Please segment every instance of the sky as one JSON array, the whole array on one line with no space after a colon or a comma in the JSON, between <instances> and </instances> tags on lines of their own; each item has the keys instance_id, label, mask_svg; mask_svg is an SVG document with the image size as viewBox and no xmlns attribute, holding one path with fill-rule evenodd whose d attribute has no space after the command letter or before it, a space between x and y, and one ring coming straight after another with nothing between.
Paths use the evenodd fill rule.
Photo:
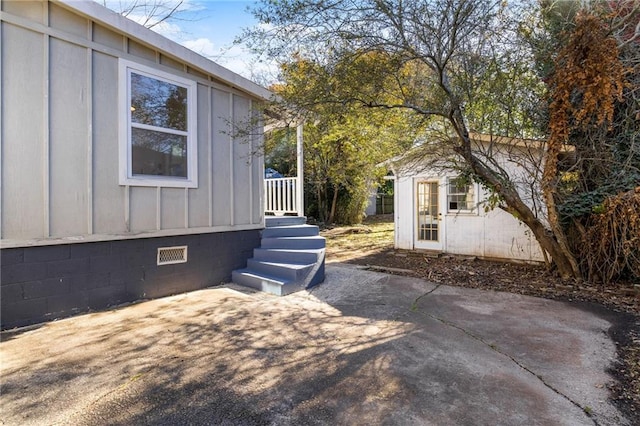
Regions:
<instances>
[{"instance_id":1,"label":"sky","mask_svg":"<svg viewBox=\"0 0 640 426\"><path fill-rule=\"evenodd\" d=\"M178 43L245 77L255 81L267 79L266 75L273 71L273 67L263 63L258 63L244 47L233 44L234 39L242 33L243 29L257 25L257 21L247 9L257 2L252 0L183 0L183 7L185 12L176 19L169 22L164 22L154 27L153 30ZM106 0L106 5L116 11L130 0ZM132 14L127 17L139 22L141 18ZM177 0L161 0L171 3ZM105 0L95 0L102 4ZM149 4L155 0L146 0Z\"/></svg>"}]
</instances>

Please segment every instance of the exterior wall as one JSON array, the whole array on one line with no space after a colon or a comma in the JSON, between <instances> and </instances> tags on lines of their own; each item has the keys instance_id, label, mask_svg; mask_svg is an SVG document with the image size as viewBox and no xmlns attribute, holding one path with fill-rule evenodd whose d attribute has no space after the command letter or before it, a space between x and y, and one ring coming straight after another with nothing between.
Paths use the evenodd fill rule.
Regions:
<instances>
[{"instance_id":1,"label":"exterior wall","mask_svg":"<svg viewBox=\"0 0 640 426\"><path fill-rule=\"evenodd\" d=\"M0 74L1 100L0 134L2 141L1 171L2 181L0 233L3 248L77 241L104 241L137 235L146 237L262 228L263 224L261 200L263 168L262 158L253 154L262 140L260 126L251 136L235 137L230 123L249 123L259 96L243 87L258 90L246 82L236 85L221 80L215 72L226 73L227 81L235 78L231 73L171 42L94 4L35 1L2 1ZM143 187L119 185L119 124L125 114L118 99L120 57L197 82L197 110L198 188ZM96 10L124 28L119 29L68 7ZM181 56L191 55L200 65L185 61Z\"/></svg>"},{"instance_id":2,"label":"exterior wall","mask_svg":"<svg viewBox=\"0 0 640 426\"><path fill-rule=\"evenodd\" d=\"M368 203L365 209L365 215L368 216L375 215L376 213L376 207L377 195L375 191L371 191L373 192L369 195Z\"/></svg>"},{"instance_id":3,"label":"exterior wall","mask_svg":"<svg viewBox=\"0 0 640 426\"><path fill-rule=\"evenodd\" d=\"M446 238L445 242L446 252L454 254L471 255L487 258L498 258L528 261L544 261L540 247L526 225L519 221L509 214L499 209L486 212L481 208L477 215L471 214L466 215L446 214ZM486 194L480 193L481 199L486 199Z\"/></svg>"},{"instance_id":4,"label":"exterior wall","mask_svg":"<svg viewBox=\"0 0 640 426\"><path fill-rule=\"evenodd\" d=\"M263 228L262 189L263 159L253 154L262 142L262 127L255 104L268 98L270 92L194 53L90 1L61 0L19 1L0 0L0 154L1 328L20 326L145 298L153 298L206 287L230 280L232 270L244 267L254 248L260 245L259 230ZM126 116L119 93L123 82L119 80L121 59L196 82L197 122L197 187L139 186L120 184L119 126ZM156 266L157 247L188 245L188 263ZM234 125L244 126L253 120L257 123L248 136L234 136Z\"/></svg>"},{"instance_id":5,"label":"exterior wall","mask_svg":"<svg viewBox=\"0 0 640 426\"><path fill-rule=\"evenodd\" d=\"M415 200L415 195L413 185L413 177L401 175L396 178L394 190L394 198L395 202L394 213L395 230L394 235L396 248L414 250L415 216L415 210L414 206Z\"/></svg>"},{"instance_id":6,"label":"exterior wall","mask_svg":"<svg viewBox=\"0 0 640 426\"><path fill-rule=\"evenodd\" d=\"M260 244L260 232L255 230L221 233L211 233L171 237L166 237L5 249L1 250L0 322L2 329L23 326L142 299L155 298L194 290L230 281L231 271L245 266L247 257L251 257L252 249ZM188 259L186 263L158 266L156 261L157 247L188 246Z\"/></svg>"},{"instance_id":7,"label":"exterior wall","mask_svg":"<svg viewBox=\"0 0 640 426\"><path fill-rule=\"evenodd\" d=\"M411 250L416 249L416 198L415 181L421 179L438 180L440 191L440 210L443 218L439 225L444 235L441 244L441 251L452 254L469 255L487 258L510 259L528 261L543 261L544 259L539 245L526 226L509 214L499 209L485 212L482 205L473 213L448 213L446 207L447 177L430 175L425 171L418 172L410 170L406 170L397 177L395 185L395 248ZM479 203L486 199L488 194L476 186ZM514 167L503 162L502 167Z\"/></svg>"}]
</instances>

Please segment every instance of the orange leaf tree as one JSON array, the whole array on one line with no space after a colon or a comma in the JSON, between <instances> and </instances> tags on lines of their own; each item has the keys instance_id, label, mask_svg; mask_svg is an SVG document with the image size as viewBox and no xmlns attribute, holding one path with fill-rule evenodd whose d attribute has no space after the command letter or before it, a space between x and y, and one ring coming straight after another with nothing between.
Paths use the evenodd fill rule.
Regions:
<instances>
[{"instance_id":1,"label":"orange leaf tree","mask_svg":"<svg viewBox=\"0 0 640 426\"><path fill-rule=\"evenodd\" d=\"M638 89L638 45L629 34L629 28L638 28L639 9L632 8L632 2L617 2L613 8L580 10L574 17L569 30L560 36L562 46L553 60L553 73L548 81L550 90L548 151L545 162L542 184L543 194L547 205L550 224L556 238L570 256L572 268L576 275L585 275L587 279L593 279L592 259L585 256L584 247L590 246L585 239L588 233L584 225L594 222L587 217L601 206L605 198L631 189L640 183L640 150L638 146L639 123L634 117L640 106L634 94ZM569 169L559 170L559 154L568 144L574 153L574 161ZM577 261L571 252L579 252L581 261ZM572 242L567 238L566 229L574 236ZM616 247L615 241L607 246Z\"/></svg>"}]
</instances>

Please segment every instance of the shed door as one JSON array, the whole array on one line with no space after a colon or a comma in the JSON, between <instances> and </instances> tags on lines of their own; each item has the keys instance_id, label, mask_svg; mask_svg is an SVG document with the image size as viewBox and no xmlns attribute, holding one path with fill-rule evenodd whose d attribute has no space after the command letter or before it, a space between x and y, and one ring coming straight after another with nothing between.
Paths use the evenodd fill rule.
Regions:
<instances>
[{"instance_id":1,"label":"shed door","mask_svg":"<svg viewBox=\"0 0 640 426\"><path fill-rule=\"evenodd\" d=\"M416 249L442 250L443 234L444 230L441 219L439 196L439 183L436 179L435 181L416 181L416 204L417 209L416 214L416 231L414 244Z\"/></svg>"}]
</instances>

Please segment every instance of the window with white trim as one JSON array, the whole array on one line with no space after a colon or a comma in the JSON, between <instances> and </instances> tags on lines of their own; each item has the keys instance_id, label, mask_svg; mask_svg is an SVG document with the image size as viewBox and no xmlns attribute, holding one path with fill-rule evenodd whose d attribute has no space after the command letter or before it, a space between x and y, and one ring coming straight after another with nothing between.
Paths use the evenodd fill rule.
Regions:
<instances>
[{"instance_id":1,"label":"window with white trim","mask_svg":"<svg viewBox=\"0 0 640 426\"><path fill-rule=\"evenodd\" d=\"M197 83L156 69L124 60L120 60L120 92L122 113L120 131L120 184L138 186L197 187L197 126L196 97Z\"/></svg>"},{"instance_id":2,"label":"window with white trim","mask_svg":"<svg viewBox=\"0 0 640 426\"><path fill-rule=\"evenodd\" d=\"M475 208L476 201L475 203L474 185L459 177L448 178L447 191L447 208L448 212L463 213L473 213Z\"/></svg>"}]
</instances>

